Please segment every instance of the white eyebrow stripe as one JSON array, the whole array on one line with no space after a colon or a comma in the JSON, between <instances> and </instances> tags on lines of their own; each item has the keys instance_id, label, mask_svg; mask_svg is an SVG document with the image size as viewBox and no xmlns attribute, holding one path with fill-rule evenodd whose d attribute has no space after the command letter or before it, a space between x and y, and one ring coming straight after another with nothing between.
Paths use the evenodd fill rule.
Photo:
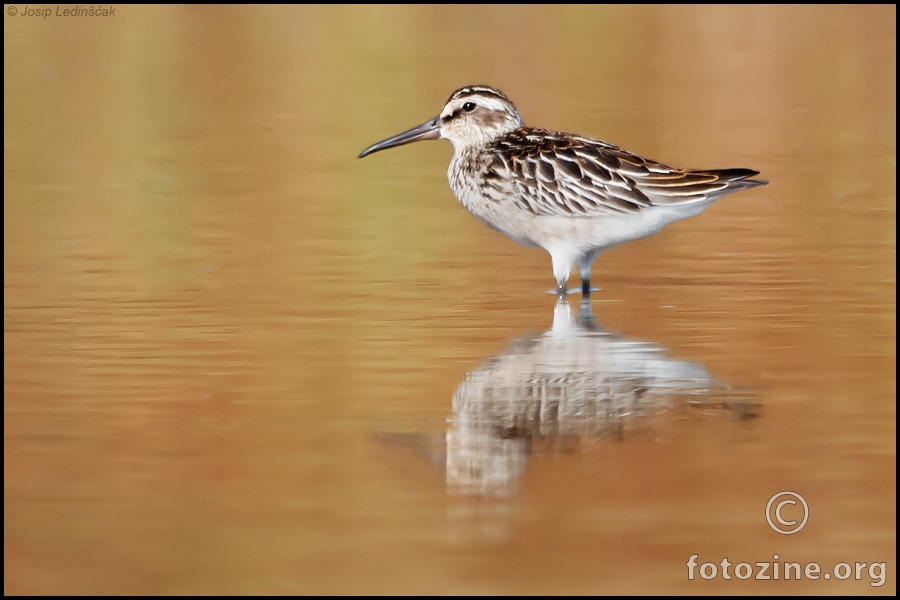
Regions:
<instances>
[{"instance_id":1,"label":"white eyebrow stripe","mask_svg":"<svg viewBox=\"0 0 900 600\"><path fill-rule=\"evenodd\" d=\"M490 110L507 112L509 104L497 98L492 96L478 96L476 104ZM475 100L474 96L467 99L470 100Z\"/></svg>"},{"instance_id":2,"label":"white eyebrow stripe","mask_svg":"<svg viewBox=\"0 0 900 600\"><path fill-rule=\"evenodd\" d=\"M446 105L440 116L442 118L447 117L461 110L464 105L468 102L473 102L478 106L494 112L507 113L511 113L511 107L509 103L494 96L480 95L470 95L454 100Z\"/></svg>"}]
</instances>

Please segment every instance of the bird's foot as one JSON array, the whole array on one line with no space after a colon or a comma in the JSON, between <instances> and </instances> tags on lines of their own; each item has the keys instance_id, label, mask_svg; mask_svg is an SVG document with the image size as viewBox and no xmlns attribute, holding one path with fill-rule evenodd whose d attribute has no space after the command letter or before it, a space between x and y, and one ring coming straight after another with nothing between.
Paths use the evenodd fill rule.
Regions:
<instances>
[{"instance_id":1,"label":"bird's foot","mask_svg":"<svg viewBox=\"0 0 900 600\"><path fill-rule=\"evenodd\" d=\"M564 287L558 288L552 290L548 290L547 293L556 295L561 297L565 297L569 294L576 294L582 292L582 288L574 288L568 289ZM599 289L598 287L593 289Z\"/></svg>"}]
</instances>

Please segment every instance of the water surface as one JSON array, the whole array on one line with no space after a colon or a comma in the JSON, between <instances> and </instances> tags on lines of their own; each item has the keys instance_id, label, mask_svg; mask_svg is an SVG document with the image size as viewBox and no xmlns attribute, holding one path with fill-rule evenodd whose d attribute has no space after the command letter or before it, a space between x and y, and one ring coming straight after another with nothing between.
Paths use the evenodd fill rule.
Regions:
<instances>
[{"instance_id":1,"label":"water surface","mask_svg":"<svg viewBox=\"0 0 900 600\"><path fill-rule=\"evenodd\" d=\"M896 12L893 7L593 8L199 8L122 6L113 19L4 17L4 591L8 593L896 593ZM433 117L452 90L476 82L504 89L531 125L595 136L662 162L687 167L757 168L771 184L732 196L651 238L609 251L595 263L592 305L555 305L549 257L491 232L457 204L446 183L450 144L430 141L355 160L362 147ZM817 561L825 571L838 562L887 563L882 586L866 570L844 581L689 580L686 562L695 553L702 562ZM765 523L765 503L782 489L800 493L810 505L809 523L796 535L780 536Z\"/></svg>"}]
</instances>

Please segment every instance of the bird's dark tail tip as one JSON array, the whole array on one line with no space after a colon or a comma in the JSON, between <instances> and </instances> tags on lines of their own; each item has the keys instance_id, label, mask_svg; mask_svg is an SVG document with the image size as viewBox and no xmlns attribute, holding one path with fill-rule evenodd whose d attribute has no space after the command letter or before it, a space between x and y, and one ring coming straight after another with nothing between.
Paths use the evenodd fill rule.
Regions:
<instances>
[{"instance_id":1,"label":"bird's dark tail tip","mask_svg":"<svg viewBox=\"0 0 900 600\"><path fill-rule=\"evenodd\" d=\"M721 180L729 182L735 182L735 186L729 186L729 189L746 189L769 184L768 180L756 179L750 179L760 174L759 171L743 168L731 168L729 169L723 169L703 170L702 173L716 176Z\"/></svg>"}]
</instances>

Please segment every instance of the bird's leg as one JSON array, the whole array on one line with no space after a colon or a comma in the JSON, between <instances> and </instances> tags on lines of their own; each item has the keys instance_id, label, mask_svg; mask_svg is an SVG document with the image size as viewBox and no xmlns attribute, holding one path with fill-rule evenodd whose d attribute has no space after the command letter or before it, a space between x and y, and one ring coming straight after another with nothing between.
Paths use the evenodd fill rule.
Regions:
<instances>
[{"instance_id":1,"label":"bird's leg","mask_svg":"<svg viewBox=\"0 0 900 600\"><path fill-rule=\"evenodd\" d=\"M590 279L591 269L591 263L588 259L579 264L579 270L581 277L581 282L582 284L581 289L583 297L589 297L591 293Z\"/></svg>"},{"instance_id":2,"label":"bird's leg","mask_svg":"<svg viewBox=\"0 0 900 600\"><path fill-rule=\"evenodd\" d=\"M555 253L551 251L551 255L554 279L555 277L557 284L556 292L558 296L563 297L567 296L568 291L566 285L573 266L573 261L568 255L564 254Z\"/></svg>"},{"instance_id":3,"label":"bird's leg","mask_svg":"<svg viewBox=\"0 0 900 600\"><path fill-rule=\"evenodd\" d=\"M582 257L578 262L578 265L581 278L581 289L583 297L589 298L592 292L600 288L592 288L590 284L591 267L593 262L597 255L595 254Z\"/></svg>"}]
</instances>

